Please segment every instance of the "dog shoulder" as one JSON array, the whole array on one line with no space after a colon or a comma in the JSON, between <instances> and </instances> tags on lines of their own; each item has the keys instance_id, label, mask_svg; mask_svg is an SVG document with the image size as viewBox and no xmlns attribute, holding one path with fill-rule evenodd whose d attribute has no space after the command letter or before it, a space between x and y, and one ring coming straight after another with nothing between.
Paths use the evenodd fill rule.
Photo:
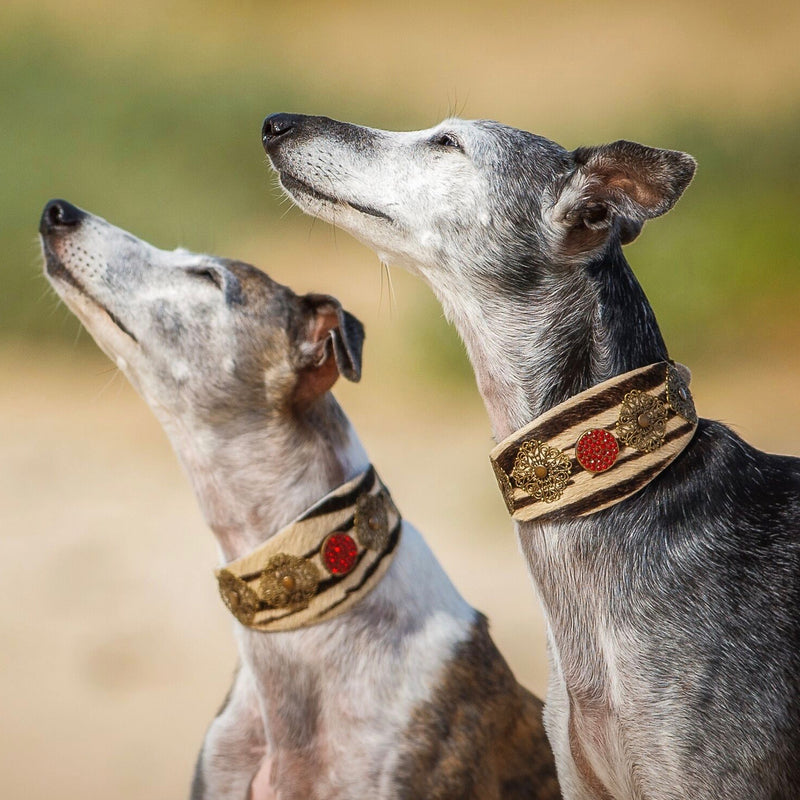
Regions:
<instances>
[{"instance_id":1,"label":"dog shoulder","mask_svg":"<svg viewBox=\"0 0 800 800\"><path fill-rule=\"evenodd\" d=\"M490 637L485 617L478 615L469 637L457 646L429 700L419 705L414 711L403 741L409 743L401 753L395 778L395 796L401 798L459 798L480 800L533 798L548 800L560 797L553 758L542 724L542 703L518 683Z\"/></svg>"}]
</instances>

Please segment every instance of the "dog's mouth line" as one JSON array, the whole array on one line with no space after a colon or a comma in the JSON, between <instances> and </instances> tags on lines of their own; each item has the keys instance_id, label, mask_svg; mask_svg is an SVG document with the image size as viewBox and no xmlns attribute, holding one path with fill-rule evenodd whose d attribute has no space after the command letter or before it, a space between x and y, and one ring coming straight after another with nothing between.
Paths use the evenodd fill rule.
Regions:
<instances>
[{"instance_id":1,"label":"dog's mouth line","mask_svg":"<svg viewBox=\"0 0 800 800\"><path fill-rule=\"evenodd\" d=\"M367 205L360 204L350 200L345 200L326 194L311 186L305 182L283 171L280 174L281 183L285 189L291 193L297 191L310 195L318 200L336 205L346 205L363 214L382 219L393 224L393 219L386 213Z\"/></svg>"},{"instance_id":2,"label":"dog's mouth line","mask_svg":"<svg viewBox=\"0 0 800 800\"><path fill-rule=\"evenodd\" d=\"M57 279L60 279L74 288L83 296L103 311L109 318L119 329L136 343L139 343L137 338L123 322L119 318L119 317L107 308L92 295L85 288L80 282L53 253L48 250L46 257L47 259L47 271L49 275Z\"/></svg>"}]
</instances>

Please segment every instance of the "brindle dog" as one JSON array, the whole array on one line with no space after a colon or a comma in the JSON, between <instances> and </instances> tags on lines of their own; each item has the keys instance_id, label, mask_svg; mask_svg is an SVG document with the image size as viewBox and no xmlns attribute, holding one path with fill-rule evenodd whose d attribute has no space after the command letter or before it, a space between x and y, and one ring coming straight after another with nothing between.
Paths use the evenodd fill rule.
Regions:
<instances>
[{"instance_id":1,"label":"brindle dog","mask_svg":"<svg viewBox=\"0 0 800 800\"><path fill-rule=\"evenodd\" d=\"M263 632L234 623L241 665L225 704L210 727L198 761L192 799L360 800L371 798L422 800L555 800L559 795L552 756L541 722L541 702L518 684L489 636L485 619L461 598L414 527L404 522L393 563L378 585L350 610L320 624L289 631ZM298 295L248 264L178 250L166 253L65 202L52 200L44 210L40 226L48 278L66 303L149 404L166 431L190 479L226 563L250 552L335 488L365 471L370 463L352 427L329 391L339 376L360 379L363 328L332 296Z\"/></svg>"}]
</instances>

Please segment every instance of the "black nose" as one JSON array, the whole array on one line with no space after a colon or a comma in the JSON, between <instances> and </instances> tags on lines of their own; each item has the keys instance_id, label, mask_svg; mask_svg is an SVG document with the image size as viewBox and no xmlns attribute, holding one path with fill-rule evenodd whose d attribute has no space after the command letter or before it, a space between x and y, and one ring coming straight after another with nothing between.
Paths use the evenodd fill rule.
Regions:
<instances>
[{"instance_id":1,"label":"black nose","mask_svg":"<svg viewBox=\"0 0 800 800\"><path fill-rule=\"evenodd\" d=\"M276 113L266 117L262 127L262 140L263 146L267 149L286 136L298 127L302 117L299 115L284 113Z\"/></svg>"},{"instance_id":2,"label":"black nose","mask_svg":"<svg viewBox=\"0 0 800 800\"><path fill-rule=\"evenodd\" d=\"M88 215L80 209L64 200L56 199L48 201L41 216L39 230L42 235L59 230L63 230L76 227Z\"/></svg>"}]
</instances>

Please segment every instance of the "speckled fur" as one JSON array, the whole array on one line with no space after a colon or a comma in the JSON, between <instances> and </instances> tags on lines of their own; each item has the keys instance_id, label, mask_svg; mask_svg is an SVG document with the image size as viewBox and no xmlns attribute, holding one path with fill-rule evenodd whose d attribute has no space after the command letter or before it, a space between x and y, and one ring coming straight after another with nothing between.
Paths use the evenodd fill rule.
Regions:
<instances>
[{"instance_id":1,"label":"speckled fur","mask_svg":"<svg viewBox=\"0 0 800 800\"><path fill-rule=\"evenodd\" d=\"M547 620L551 674L545 717L565 798L628 800L790 800L800 793L800 459L759 453L723 425L702 419L694 440L673 465L637 495L589 518L560 523L518 525L516 530ZM300 207L347 230L375 249L384 261L406 266L429 282L466 344L496 437L500 439L572 395L606 379L669 357L654 315L621 250L650 218L663 214L675 203L694 173L694 161L685 154L625 142L568 151L546 138L488 121L448 120L430 130L402 133L366 129L318 117L276 115L265 124L265 147L285 189Z\"/></svg>"},{"instance_id":2,"label":"speckled fur","mask_svg":"<svg viewBox=\"0 0 800 800\"><path fill-rule=\"evenodd\" d=\"M339 372L356 380L360 375L361 326L329 296L298 296L249 265L190 253L160 251L96 217L86 215L70 228L45 229L43 240L47 273L60 295L153 408L186 469L206 517L217 537L223 561L238 558L265 540L332 489L363 471L370 463L349 422L328 391ZM191 789L192 800L350 800L404 798L419 800L431 796L412 779L420 762L435 763L429 752L415 753L409 735L433 739L427 725L453 714L483 714L491 731L503 729L496 717L506 715L527 735L517 748L489 740L480 753L454 728L453 740L441 739L451 776L484 771L497 777L486 784L495 795L506 774L528 781L532 798L553 799L554 765L542 725L540 704L519 686L486 635L484 623L456 591L417 531L406 522L393 564L378 586L348 613L306 629L266 634L233 624L241 662L228 698L207 732ZM463 660L475 641L484 657ZM520 752L530 766L519 772Z\"/></svg>"}]
</instances>

